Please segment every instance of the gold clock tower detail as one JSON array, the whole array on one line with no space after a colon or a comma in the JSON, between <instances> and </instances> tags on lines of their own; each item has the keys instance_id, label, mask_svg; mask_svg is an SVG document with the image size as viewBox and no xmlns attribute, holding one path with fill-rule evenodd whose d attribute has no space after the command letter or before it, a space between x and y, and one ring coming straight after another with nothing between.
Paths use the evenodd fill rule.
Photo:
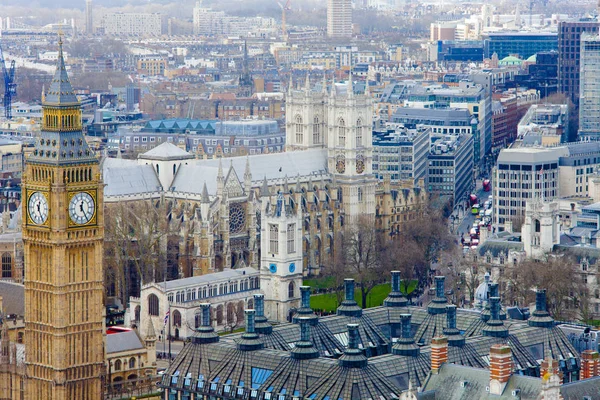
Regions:
<instances>
[{"instance_id":1,"label":"gold clock tower detail","mask_svg":"<svg viewBox=\"0 0 600 400\"><path fill-rule=\"evenodd\" d=\"M66 72L62 48L62 37L59 37L59 53L57 70L47 93L43 94L43 129L27 162L23 186L24 205L23 232L25 255L25 332L27 377L26 382L26 398L47 400L102 399L102 378L104 366L103 321L103 190L97 158L88 147L81 130L81 108Z\"/></svg>"}]
</instances>

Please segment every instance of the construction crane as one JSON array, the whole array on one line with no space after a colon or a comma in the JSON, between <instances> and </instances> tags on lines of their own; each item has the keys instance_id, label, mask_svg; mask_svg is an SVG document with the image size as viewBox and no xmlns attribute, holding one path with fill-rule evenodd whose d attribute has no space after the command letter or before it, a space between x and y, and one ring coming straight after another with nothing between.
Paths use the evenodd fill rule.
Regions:
<instances>
[{"instance_id":1,"label":"construction crane","mask_svg":"<svg viewBox=\"0 0 600 400\"><path fill-rule=\"evenodd\" d=\"M7 119L12 119L12 100L15 95L16 97L17 89L17 85L15 81L15 62L14 60L10 62L10 66L11 67L7 68L2 48L0 44L0 61L2 65L2 69L4 81L4 99L3 97L4 114Z\"/></svg>"},{"instance_id":2,"label":"construction crane","mask_svg":"<svg viewBox=\"0 0 600 400\"><path fill-rule=\"evenodd\" d=\"M277 2L279 6L282 10L282 35L285 41L286 39L287 41L287 36L286 17L287 11L291 10L290 3L291 5L291 0L287 0L287 1L284 6L281 2L277 1Z\"/></svg>"}]
</instances>

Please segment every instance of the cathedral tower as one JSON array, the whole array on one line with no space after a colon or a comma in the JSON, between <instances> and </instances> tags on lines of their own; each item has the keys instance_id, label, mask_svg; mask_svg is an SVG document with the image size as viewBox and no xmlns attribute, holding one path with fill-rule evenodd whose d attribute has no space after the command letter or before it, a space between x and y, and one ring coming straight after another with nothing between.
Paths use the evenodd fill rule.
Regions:
<instances>
[{"instance_id":1,"label":"cathedral tower","mask_svg":"<svg viewBox=\"0 0 600 400\"><path fill-rule=\"evenodd\" d=\"M328 170L335 175L340 188L340 194L337 198L341 201L345 213L351 221L360 216L375 216L375 191L377 182L372 172L372 132L373 110L367 81L364 94L356 94L351 73L344 92L333 83L327 109L328 115L327 138L328 158Z\"/></svg>"},{"instance_id":2,"label":"cathedral tower","mask_svg":"<svg viewBox=\"0 0 600 400\"><path fill-rule=\"evenodd\" d=\"M43 97L43 127L32 154L27 161L23 182L23 193L26 212L23 219L23 234L25 257L25 330L27 381L25 398L30 399L61 400L102 398L102 375L104 363L103 322L103 188L97 159L87 145L82 133L80 104L69 81L64 62L61 36L57 69L48 92Z\"/></svg>"},{"instance_id":3,"label":"cathedral tower","mask_svg":"<svg viewBox=\"0 0 600 400\"><path fill-rule=\"evenodd\" d=\"M300 306L300 288L303 276L302 247L302 214L285 202L283 194L279 192L275 205L269 204L269 196L262 197L263 207L261 226L261 267L260 271L261 287L265 295L265 315L271 320L286 321L291 317L291 313Z\"/></svg>"}]
</instances>

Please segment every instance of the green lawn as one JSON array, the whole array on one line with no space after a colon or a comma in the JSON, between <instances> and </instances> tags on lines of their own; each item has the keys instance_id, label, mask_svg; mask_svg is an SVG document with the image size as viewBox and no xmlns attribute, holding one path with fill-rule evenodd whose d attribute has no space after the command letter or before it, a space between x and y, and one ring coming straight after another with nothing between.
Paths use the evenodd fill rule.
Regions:
<instances>
[{"instance_id":1,"label":"green lawn","mask_svg":"<svg viewBox=\"0 0 600 400\"><path fill-rule=\"evenodd\" d=\"M334 312L339 305L337 299L336 293L324 294L311 296L310 303L312 309L330 312ZM391 290L390 284L386 283L374 287L367 296L367 308L381 306ZM355 299L360 307L362 305L362 298L360 288L355 288ZM416 280L410 282L408 286L408 293L412 293L415 289L418 283Z\"/></svg>"},{"instance_id":2,"label":"green lawn","mask_svg":"<svg viewBox=\"0 0 600 400\"><path fill-rule=\"evenodd\" d=\"M335 285L335 281L334 277L327 277L325 278L320 278L304 279L303 284L306 286L310 286L313 290L318 289L326 289L334 286Z\"/></svg>"}]
</instances>

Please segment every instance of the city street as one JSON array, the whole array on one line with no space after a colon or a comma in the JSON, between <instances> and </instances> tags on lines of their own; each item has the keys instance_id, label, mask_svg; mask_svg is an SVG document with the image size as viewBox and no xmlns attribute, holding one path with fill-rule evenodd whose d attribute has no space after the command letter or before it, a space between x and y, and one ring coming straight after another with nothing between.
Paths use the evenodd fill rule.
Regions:
<instances>
[{"instance_id":1,"label":"city street","mask_svg":"<svg viewBox=\"0 0 600 400\"><path fill-rule=\"evenodd\" d=\"M469 232L476 217L471 213L470 207L464 212L466 213L464 218L458 227L453 231L456 232L460 240L460 234L464 234ZM479 179L476 184L476 189L475 193L482 204L492 192L486 192L483 190L482 181L483 180Z\"/></svg>"}]
</instances>

